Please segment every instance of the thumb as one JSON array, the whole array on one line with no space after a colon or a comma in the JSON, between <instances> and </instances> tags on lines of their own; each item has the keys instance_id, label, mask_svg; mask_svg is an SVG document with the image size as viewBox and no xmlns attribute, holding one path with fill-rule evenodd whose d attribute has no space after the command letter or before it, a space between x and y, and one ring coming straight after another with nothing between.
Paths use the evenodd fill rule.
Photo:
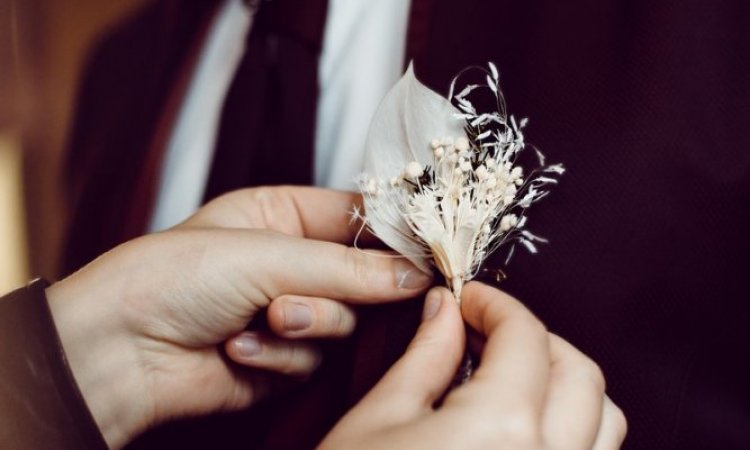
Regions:
<instances>
[{"instance_id":1,"label":"thumb","mask_svg":"<svg viewBox=\"0 0 750 450\"><path fill-rule=\"evenodd\" d=\"M447 289L440 287L431 290L426 297L422 323L405 353L392 367L356 408L362 411L363 419L378 427L385 427L409 421L431 410L433 405L441 396L449 386L459 365L464 347L465 335L463 324L457 302Z\"/></svg>"}]
</instances>

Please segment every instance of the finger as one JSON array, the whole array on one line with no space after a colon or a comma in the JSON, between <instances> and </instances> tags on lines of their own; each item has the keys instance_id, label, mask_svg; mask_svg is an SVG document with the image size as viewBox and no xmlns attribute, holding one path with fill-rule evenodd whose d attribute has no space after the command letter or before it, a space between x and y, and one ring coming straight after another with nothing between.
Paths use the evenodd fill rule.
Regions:
<instances>
[{"instance_id":1,"label":"finger","mask_svg":"<svg viewBox=\"0 0 750 450\"><path fill-rule=\"evenodd\" d=\"M577 448L591 448L602 420L605 386L604 376L598 366L589 358L569 343L555 335L550 335L550 344L552 364L543 423L544 434L550 442L560 443L562 447Z\"/></svg>"},{"instance_id":2,"label":"finger","mask_svg":"<svg viewBox=\"0 0 750 450\"><path fill-rule=\"evenodd\" d=\"M487 337L480 364L472 380L469 384L474 392L486 397L489 404L493 404L505 411L510 409L520 417L525 413L527 418L536 418L541 411L548 382L550 361L548 333L540 321L533 316L521 303L501 291L473 281L465 286L462 296L462 312L464 317L472 327Z\"/></svg>"},{"instance_id":3,"label":"finger","mask_svg":"<svg viewBox=\"0 0 750 450\"><path fill-rule=\"evenodd\" d=\"M603 403L602 421L595 441L592 450L615 450L621 447L627 433L627 421L624 414L620 408L616 406L609 397L605 396Z\"/></svg>"},{"instance_id":4,"label":"finger","mask_svg":"<svg viewBox=\"0 0 750 450\"><path fill-rule=\"evenodd\" d=\"M292 295L285 295L273 300L270 304L267 311L268 322L271 329L280 336L290 338L332 338L349 336L353 331L356 323L356 316L352 308L340 302L325 298L311 297Z\"/></svg>"},{"instance_id":5,"label":"finger","mask_svg":"<svg viewBox=\"0 0 750 450\"><path fill-rule=\"evenodd\" d=\"M376 303L411 298L426 289L432 282L432 277L419 270L404 258L393 258L391 253L371 251L365 252L339 244L285 236L274 233L240 230L211 230L211 258L206 257L205 262L215 264L214 270L221 267L225 276L248 283L247 290L260 290L269 300L287 294L346 300L350 303ZM240 258L239 264L233 256ZM241 273L228 273L237 270Z\"/></svg>"},{"instance_id":6,"label":"finger","mask_svg":"<svg viewBox=\"0 0 750 450\"><path fill-rule=\"evenodd\" d=\"M384 376L381 380L368 394L357 407L363 412L363 419L381 427L403 423L432 410L432 406L443 394L452 380L461 359L464 346L464 331L456 301L446 288L434 288L427 294L423 315L423 322L405 353Z\"/></svg>"},{"instance_id":7,"label":"finger","mask_svg":"<svg viewBox=\"0 0 750 450\"><path fill-rule=\"evenodd\" d=\"M267 229L294 236L348 244L352 243L361 226L351 220L355 208L362 208L362 196L355 193L300 186L279 186L244 189L226 194L211 201L185 222L182 226L234 228Z\"/></svg>"},{"instance_id":8,"label":"finger","mask_svg":"<svg viewBox=\"0 0 750 450\"><path fill-rule=\"evenodd\" d=\"M221 321L222 334L213 333L204 338L221 342L229 335L242 331L257 311L268 306L271 300L286 295L294 295L344 300L351 304L391 302L411 298L427 289L433 280L403 258L390 258L388 253L362 252L344 245L289 236L267 231L234 229L207 229L183 228L160 234L158 239L154 239L155 253L160 245L173 254L175 245L181 249L174 263L183 268L183 277L154 277L156 283L175 284L179 292L194 292L220 303L221 308L206 308L212 320Z\"/></svg>"},{"instance_id":9,"label":"finger","mask_svg":"<svg viewBox=\"0 0 750 450\"><path fill-rule=\"evenodd\" d=\"M253 332L244 332L226 341L225 346L226 352L230 359L237 363L250 367L267 370L293 376L305 376L311 374L319 365L321 361L320 353L315 347L308 343L297 341L289 341Z\"/></svg>"}]
</instances>

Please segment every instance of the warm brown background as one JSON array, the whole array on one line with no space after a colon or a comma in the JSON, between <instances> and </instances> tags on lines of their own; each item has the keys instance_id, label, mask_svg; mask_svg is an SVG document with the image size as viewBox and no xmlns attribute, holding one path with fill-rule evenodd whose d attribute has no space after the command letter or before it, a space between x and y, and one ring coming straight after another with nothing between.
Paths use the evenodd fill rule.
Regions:
<instances>
[{"instance_id":1,"label":"warm brown background","mask_svg":"<svg viewBox=\"0 0 750 450\"><path fill-rule=\"evenodd\" d=\"M79 77L86 55L100 33L147 0L0 0L0 291L6 291L22 283L30 276L44 276L53 280L57 275L57 264L61 238L65 225L65 211L60 176L60 165Z\"/></svg>"}]
</instances>

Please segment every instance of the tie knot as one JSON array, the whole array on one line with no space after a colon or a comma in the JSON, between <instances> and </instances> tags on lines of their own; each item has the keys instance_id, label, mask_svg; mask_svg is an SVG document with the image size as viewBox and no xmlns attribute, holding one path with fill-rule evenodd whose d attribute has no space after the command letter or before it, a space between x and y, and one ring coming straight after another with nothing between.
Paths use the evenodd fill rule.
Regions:
<instances>
[{"instance_id":1,"label":"tie knot","mask_svg":"<svg viewBox=\"0 0 750 450\"><path fill-rule=\"evenodd\" d=\"M257 12L256 20L253 26L261 28L268 33L298 41L306 47L310 48L317 52L321 50L323 34L325 25L327 10L327 0L246 0L249 7L254 8Z\"/></svg>"}]
</instances>

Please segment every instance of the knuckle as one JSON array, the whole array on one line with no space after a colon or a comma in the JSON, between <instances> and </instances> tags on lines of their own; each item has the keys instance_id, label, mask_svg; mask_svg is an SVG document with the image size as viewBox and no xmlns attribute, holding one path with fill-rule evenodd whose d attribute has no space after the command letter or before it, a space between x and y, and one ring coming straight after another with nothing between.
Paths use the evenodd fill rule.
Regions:
<instances>
[{"instance_id":1,"label":"knuckle","mask_svg":"<svg viewBox=\"0 0 750 450\"><path fill-rule=\"evenodd\" d=\"M541 338L547 340L549 339L549 333L547 328L545 324L529 311L524 311L523 316L535 333Z\"/></svg>"},{"instance_id":2,"label":"knuckle","mask_svg":"<svg viewBox=\"0 0 750 450\"><path fill-rule=\"evenodd\" d=\"M334 304L331 308L330 316L331 329L334 335L341 336L349 334L351 330L350 322L344 309L345 307L338 304Z\"/></svg>"},{"instance_id":3,"label":"knuckle","mask_svg":"<svg viewBox=\"0 0 750 450\"><path fill-rule=\"evenodd\" d=\"M622 409L615 405L613 405L613 419L617 432L617 436L620 442L624 440L628 430L628 424L627 419Z\"/></svg>"},{"instance_id":4,"label":"knuckle","mask_svg":"<svg viewBox=\"0 0 750 450\"><path fill-rule=\"evenodd\" d=\"M586 378L588 380L592 383L595 389L599 392L603 393L606 389L606 380L603 372L599 365L592 360L587 359L581 366L580 370Z\"/></svg>"},{"instance_id":5,"label":"knuckle","mask_svg":"<svg viewBox=\"0 0 750 450\"><path fill-rule=\"evenodd\" d=\"M274 186L272 187L264 187L254 188L249 191L250 204L254 205L253 210L255 215L260 216L257 218L253 218L253 222L260 222L259 226L276 230L286 234L300 234L303 229L299 220L296 206L290 186Z\"/></svg>"},{"instance_id":6,"label":"knuckle","mask_svg":"<svg viewBox=\"0 0 750 450\"><path fill-rule=\"evenodd\" d=\"M536 344L540 346L549 346L549 334L545 325L533 315L527 312L525 312L507 320L507 324L514 323L517 328L523 331L526 338L532 340Z\"/></svg>"},{"instance_id":7,"label":"knuckle","mask_svg":"<svg viewBox=\"0 0 750 450\"><path fill-rule=\"evenodd\" d=\"M355 248L351 247L344 247L344 257L346 266L350 274L358 285L364 288L371 286L372 282L372 271L370 267L369 261L366 255Z\"/></svg>"},{"instance_id":8,"label":"knuckle","mask_svg":"<svg viewBox=\"0 0 750 450\"><path fill-rule=\"evenodd\" d=\"M511 448L541 448L542 439L541 426L538 420L535 419L533 415L521 413L506 416L499 425L495 423L488 424L485 428L483 433L489 440L506 445L512 442Z\"/></svg>"},{"instance_id":9,"label":"knuckle","mask_svg":"<svg viewBox=\"0 0 750 450\"><path fill-rule=\"evenodd\" d=\"M282 373L288 375L296 375L308 373L306 360L310 359L302 347L298 345L289 345L282 353L283 362L279 370Z\"/></svg>"},{"instance_id":10,"label":"knuckle","mask_svg":"<svg viewBox=\"0 0 750 450\"><path fill-rule=\"evenodd\" d=\"M277 209L278 201L278 194L275 188L265 187L255 189L252 196L254 201L258 206L258 211L265 225L276 223L278 219L278 213Z\"/></svg>"}]
</instances>

